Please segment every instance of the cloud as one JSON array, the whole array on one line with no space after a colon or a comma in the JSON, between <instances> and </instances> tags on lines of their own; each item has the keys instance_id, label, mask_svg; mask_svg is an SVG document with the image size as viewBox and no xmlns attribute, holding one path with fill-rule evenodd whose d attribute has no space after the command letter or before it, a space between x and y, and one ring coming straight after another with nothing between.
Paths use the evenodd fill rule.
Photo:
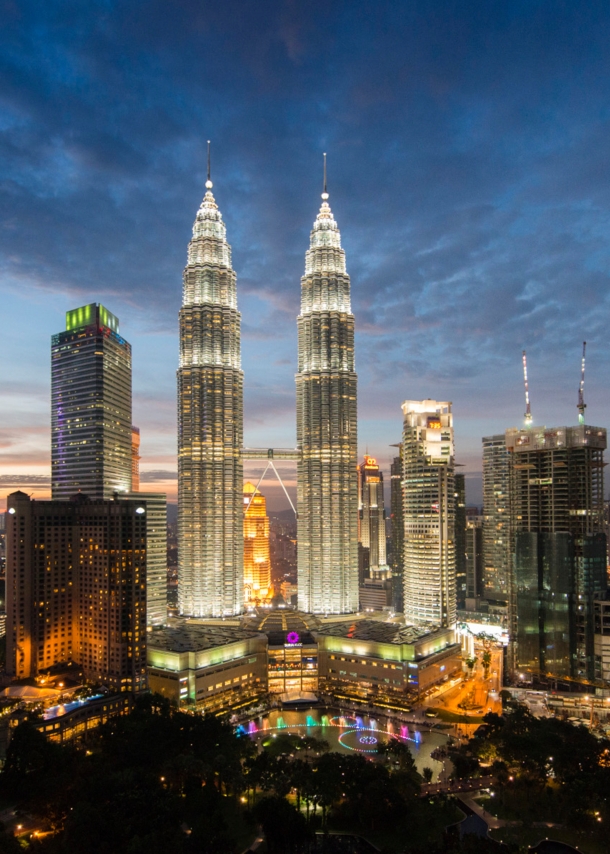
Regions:
<instances>
[{"instance_id":1,"label":"cloud","mask_svg":"<svg viewBox=\"0 0 610 854\"><path fill-rule=\"evenodd\" d=\"M413 394L455 400L458 441L472 448L492 412L498 430L521 417L520 351L528 348L536 406L543 420L570 420L580 341L590 342L589 411L603 424L610 415L604 366L608 363L610 190L607 180L610 101L609 11L606 4L497 4L379 3L270 2L205 5L187 0L168 5L151 0L144 21L136 6L110 3L102 16L92 2L40 4L27 0L7 13L0 59L0 210L0 279L3 288L33 293L41 306L63 294L66 302L106 301L120 313L122 327L143 367L136 376L136 411L150 459L174 455L177 322L187 242L203 191L206 138L212 138L214 192L228 227L242 313L247 431L261 441L293 443L296 327L305 254L321 188L321 153L328 150L330 201L342 232L356 318L360 413L368 443L384 450L400 430L399 401ZM14 382L40 396L47 394L28 344L36 325L2 356L18 374Z\"/></svg>"}]
</instances>

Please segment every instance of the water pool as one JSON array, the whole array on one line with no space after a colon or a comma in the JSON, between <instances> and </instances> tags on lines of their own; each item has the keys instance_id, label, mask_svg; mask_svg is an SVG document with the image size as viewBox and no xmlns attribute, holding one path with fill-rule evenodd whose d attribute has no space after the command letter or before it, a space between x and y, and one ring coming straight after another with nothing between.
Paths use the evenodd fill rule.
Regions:
<instances>
[{"instance_id":1,"label":"water pool","mask_svg":"<svg viewBox=\"0 0 610 854\"><path fill-rule=\"evenodd\" d=\"M272 711L239 726L237 730L240 734L248 735L261 744L283 732L318 737L328 742L331 750L345 753L358 752L373 758L376 754L378 744L396 738L407 744L413 756L417 768L420 773L425 766L430 767L434 773L433 780L437 780L443 768L443 763L432 758L431 753L436 749L447 744L449 737L437 732L421 731L416 725L388 718L356 714L335 709L309 709Z\"/></svg>"}]
</instances>

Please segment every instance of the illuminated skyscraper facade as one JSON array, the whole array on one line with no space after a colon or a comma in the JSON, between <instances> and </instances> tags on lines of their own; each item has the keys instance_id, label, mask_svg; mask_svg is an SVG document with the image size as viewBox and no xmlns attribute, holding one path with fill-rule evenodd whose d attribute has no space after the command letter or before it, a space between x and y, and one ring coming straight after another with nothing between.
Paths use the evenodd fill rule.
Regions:
<instances>
[{"instance_id":1,"label":"illuminated skyscraper facade","mask_svg":"<svg viewBox=\"0 0 610 854\"><path fill-rule=\"evenodd\" d=\"M392 603L394 612L402 613L404 609L403 595L404 549L404 515L402 457L402 448L399 455L393 458L391 466L390 494L391 510L391 550L392 582L393 598Z\"/></svg>"},{"instance_id":2,"label":"illuminated skyscraper facade","mask_svg":"<svg viewBox=\"0 0 610 854\"><path fill-rule=\"evenodd\" d=\"M511 560L510 543L509 471L510 456L507 448L504 434L497 434L483 438L483 551L485 598L508 602Z\"/></svg>"},{"instance_id":3,"label":"illuminated skyscraper facade","mask_svg":"<svg viewBox=\"0 0 610 854\"><path fill-rule=\"evenodd\" d=\"M140 488L140 470L139 466L141 457L140 456L140 429L132 424L131 432L131 490L134 492L138 492Z\"/></svg>"},{"instance_id":4,"label":"illuminated skyscraper facade","mask_svg":"<svg viewBox=\"0 0 610 854\"><path fill-rule=\"evenodd\" d=\"M243 488L244 516L244 578L245 602L255 604L270 599L272 595L269 538L269 518L267 513L265 496L251 483L247 482Z\"/></svg>"},{"instance_id":5,"label":"illuminated skyscraper facade","mask_svg":"<svg viewBox=\"0 0 610 854\"><path fill-rule=\"evenodd\" d=\"M196 217L183 278L183 306L180 312L180 364L178 372L178 522L179 544L179 611L183 615L214 617L233 616L243 611L243 377L240 358L240 315L237 309L236 277L231 264L231 250L226 238L226 229L212 193L212 183L208 178L205 195Z\"/></svg>"},{"instance_id":6,"label":"illuminated skyscraper facade","mask_svg":"<svg viewBox=\"0 0 610 854\"><path fill-rule=\"evenodd\" d=\"M79 491L91 498L111 498L115 492L126 493L132 488L132 434L131 345L119 335L119 320L102 305L91 304L66 312L66 331L52 336L52 499L67 499Z\"/></svg>"},{"instance_id":7,"label":"illuminated skyscraper facade","mask_svg":"<svg viewBox=\"0 0 610 854\"><path fill-rule=\"evenodd\" d=\"M363 462L358 466L358 492L359 502L358 539L362 546L369 551L369 568L373 578L381 572L388 574L389 570L386 564L386 537L383 474L375 459L365 454Z\"/></svg>"},{"instance_id":8,"label":"illuminated skyscraper facade","mask_svg":"<svg viewBox=\"0 0 610 854\"><path fill-rule=\"evenodd\" d=\"M404 534L404 612L407 622L417 626L437 626L453 628L456 620L455 510L454 455L453 420L450 402L439 402L430 399L422 401L405 401L402 405L404 420L402 447L403 468Z\"/></svg>"},{"instance_id":9,"label":"illuminated skyscraper facade","mask_svg":"<svg viewBox=\"0 0 610 854\"><path fill-rule=\"evenodd\" d=\"M340 233L329 206L325 186L320 210L311 233L310 247L306 254L305 273L301 281L301 310L298 320L297 426L297 445L301 455L297 464L298 533L298 607L305 612L336 614L356 612L358 608L358 547L357 428L357 380L354 363L354 321L350 301L350 282L345 265L345 254L341 247Z\"/></svg>"},{"instance_id":10,"label":"illuminated skyscraper facade","mask_svg":"<svg viewBox=\"0 0 610 854\"><path fill-rule=\"evenodd\" d=\"M87 681L102 684L117 692L135 692L146 689L146 594L147 502L126 499L94 500L78 494L68 501L33 501L23 492L14 492L7 500L7 673L18 679L33 678L46 668L71 661L81 666Z\"/></svg>"}]
</instances>

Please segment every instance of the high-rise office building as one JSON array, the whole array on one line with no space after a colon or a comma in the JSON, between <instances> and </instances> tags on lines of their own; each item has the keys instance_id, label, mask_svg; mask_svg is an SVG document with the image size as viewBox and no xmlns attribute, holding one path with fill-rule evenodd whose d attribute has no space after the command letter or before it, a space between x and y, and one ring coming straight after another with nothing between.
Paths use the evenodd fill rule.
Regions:
<instances>
[{"instance_id":1,"label":"high-rise office building","mask_svg":"<svg viewBox=\"0 0 610 854\"><path fill-rule=\"evenodd\" d=\"M455 554L456 576L456 596L457 608L465 608L467 582L466 584L466 498L465 475L457 472L454 476L455 490Z\"/></svg>"},{"instance_id":2,"label":"high-rise office building","mask_svg":"<svg viewBox=\"0 0 610 854\"><path fill-rule=\"evenodd\" d=\"M469 611L472 607L478 609L478 600L483 596L484 590L483 538L482 517L476 512L467 512L466 517L465 542L465 579L466 587L465 594L466 606Z\"/></svg>"},{"instance_id":3,"label":"high-rise office building","mask_svg":"<svg viewBox=\"0 0 610 854\"><path fill-rule=\"evenodd\" d=\"M140 488L140 429L132 424L131 433L131 488L132 492L138 492Z\"/></svg>"},{"instance_id":4,"label":"high-rise office building","mask_svg":"<svg viewBox=\"0 0 610 854\"><path fill-rule=\"evenodd\" d=\"M231 264L231 250L226 238L226 228L212 193L212 183L208 176L205 196L196 216L183 279L183 306L180 312L180 366L178 372L178 459L179 611L183 615L214 617L233 616L243 611L243 378L240 354L240 315L237 309L236 277Z\"/></svg>"},{"instance_id":5,"label":"high-rise office building","mask_svg":"<svg viewBox=\"0 0 610 854\"><path fill-rule=\"evenodd\" d=\"M248 482L243 486L244 516L244 599L247 604L257 604L272 598L269 534L269 519L266 508L266 498L252 483Z\"/></svg>"},{"instance_id":6,"label":"high-rise office building","mask_svg":"<svg viewBox=\"0 0 610 854\"><path fill-rule=\"evenodd\" d=\"M136 492L130 492L125 497L145 503L146 510L147 545L146 566L146 623L148 628L166 625L168 617L167 608L168 563L167 558L167 502L166 495L162 493Z\"/></svg>"},{"instance_id":7,"label":"high-rise office building","mask_svg":"<svg viewBox=\"0 0 610 854\"><path fill-rule=\"evenodd\" d=\"M511 567L509 503L509 464L510 460L504 433L483 438L483 551L485 595L486 599L508 602Z\"/></svg>"},{"instance_id":8,"label":"high-rise office building","mask_svg":"<svg viewBox=\"0 0 610 854\"><path fill-rule=\"evenodd\" d=\"M403 478L402 469L402 456L400 455L393 459L391 466L391 477L390 482L391 534L392 602L393 610L401 614L404 609L403 587L404 583L403 575L404 565L404 514L402 482Z\"/></svg>"},{"instance_id":9,"label":"high-rise office building","mask_svg":"<svg viewBox=\"0 0 610 854\"><path fill-rule=\"evenodd\" d=\"M456 620L454 446L451 403L427 399L422 401L405 401L402 405L404 420L402 447L403 469L404 544L404 612L407 622L419 626L454 627Z\"/></svg>"},{"instance_id":10,"label":"high-rise office building","mask_svg":"<svg viewBox=\"0 0 610 854\"><path fill-rule=\"evenodd\" d=\"M115 492L124 493L131 489L131 428L132 406L131 381L131 347L119 334L119 320L102 305L91 304L66 312L66 330L52 337L52 498L67 499L79 491L93 498L111 498Z\"/></svg>"},{"instance_id":11,"label":"high-rise office building","mask_svg":"<svg viewBox=\"0 0 610 854\"><path fill-rule=\"evenodd\" d=\"M359 506L358 529L358 540L364 549L368 549L368 562L370 575L377 578L381 572L386 576L389 572L386 556L386 533L383 474L375 459L365 453L363 462L358 466L358 496Z\"/></svg>"},{"instance_id":12,"label":"high-rise office building","mask_svg":"<svg viewBox=\"0 0 610 854\"><path fill-rule=\"evenodd\" d=\"M306 254L305 273L301 281L301 312L298 318L297 443L300 455L297 465L298 531L298 605L301 610L316 613L338 614L355 612L358 608L358 551L357 524L358 520L357 455L357 378L354 367L354 322L350 302L350 280L346 272L344 251L341 247L340 233L328 203L328 194L324 186L321 207L311 233L310 247Z\"/></svg>"},{"instance_id":13,"label":"high-rise office building","mask_svg":"<svg viewBox=\"0 0 610 854\"><path fill-rule=\"evenodd\" d=\"M511 662L513 672L522 676L593 680L595 676L594 643L594 599L607 590L606 559L606 542L604 530L603 454L606 447L606 429L583 425L573 427L514 429L506 431L505 442L510 455L509 492L510 498L511 550L514 562L513 578L510 586Z\"/></svg>"},{"instance_id":14,"label":"high-rise office building","mask_svg":"<svg viewBox=\"0 0 610 854\"><path fill-rule=\"evenodd\" d=\"M146 689L146 502L125 499L91 500L79 493L69 501L34 501L21 491L7 496L7 673L19 679L32 678L48 668L62 663L73 662L81 666L87 681L100 683L117 692L135 692Z\"/></svg>"}]
</instances>

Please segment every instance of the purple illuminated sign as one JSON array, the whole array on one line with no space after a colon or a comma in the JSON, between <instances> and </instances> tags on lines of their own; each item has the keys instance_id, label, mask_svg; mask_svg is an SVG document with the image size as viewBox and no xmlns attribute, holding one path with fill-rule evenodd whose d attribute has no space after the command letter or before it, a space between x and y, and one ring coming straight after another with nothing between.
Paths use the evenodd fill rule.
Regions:
<instances>
[{"instance_id":1,"label":"purple illuminated sign","mask_svg":"<svg viewBox=\"0 0 610 854\"><path fill-rule=\"evenodd\" d=\"M286 637L286 642L289 644L295 644L299 643L300 637L299 639L299 634L295 631L289 631Z\"/></svg>"}]
</instances>

